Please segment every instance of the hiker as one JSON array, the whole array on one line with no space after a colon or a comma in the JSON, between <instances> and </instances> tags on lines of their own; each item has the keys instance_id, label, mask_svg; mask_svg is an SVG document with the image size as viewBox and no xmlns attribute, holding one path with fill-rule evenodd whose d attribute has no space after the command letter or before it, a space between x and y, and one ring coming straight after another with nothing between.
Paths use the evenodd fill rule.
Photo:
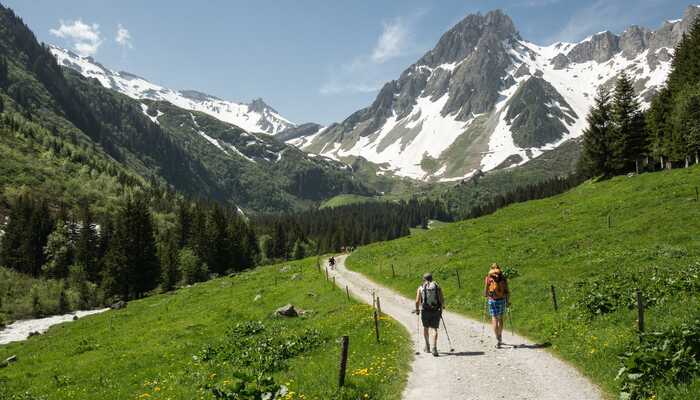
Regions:
<instances>
[{"instance_id":1,"label":"hiker","mask_svg":"<svg viewBox=\"0 0 700 400\"><path fill-rule=\"evenodd\" d=\"M415 302L415 313L420 314L423 327L425 344L425 353L431 353L431 347L429 341L429 335L431 329L432 331L432 355L438 357L437 343L438 331L444 306L444 298L443 293L439 285L433 281L432 273L426 273L423 277L423 283L418 287Z\"/></svg>"},{"instance_id":2,"label":"hiker","mask_svg":"<svg viewBox=\"0 0 700 400\"><path fill-rule=\"evenodd\" d=\"M485 278L484 285L484 295L487 300L489 314L492 319L492 325L497 341L496 348L500 348L502 344L503 321L503 317L507 310L507 308L510 304L510 295L507 281L499 265L495 263L491 267L488 274Z\"/></svg>"},{"instance_id":3,"label":"hiker","mask_svg":"<svg viewBox=\"0 0 700 400\"><path fill-rule=\"evenodd\" d=\"M335 259L332 255L329 259L329 266L330 266L332 270L334 270L335 264Z\"/></svg>"}]
</instances>

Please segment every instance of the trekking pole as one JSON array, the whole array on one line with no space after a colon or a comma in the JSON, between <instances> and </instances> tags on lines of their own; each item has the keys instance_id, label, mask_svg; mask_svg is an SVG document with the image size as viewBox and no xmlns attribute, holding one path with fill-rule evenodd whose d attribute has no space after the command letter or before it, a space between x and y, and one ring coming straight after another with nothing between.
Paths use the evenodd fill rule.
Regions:
<instances>
[{"instance_id":1,"label":"trekking pole","mask_svg":"<svg viewBox=\"0 0 700 400\"><path fill-rule=\"evenodd\" d=\"M511 331L511 336L515 337L514 334L514 328L512 320L512 314L511 307L509 306L507 306L507 313ZM514 347L516 347L515 345Z\"/></svg>"},{"instance_id":2,"label":"trekking pole","mask_svg":"<svg viewBox=\"0 0 700 400\"><path fill-rule=\"evenodd\" d=\"M416 349L415 354L418 355L420 354L420 349L421 345L420 338L420 313L415 311L413 311L416 315L416 334L417 332Z\"/></svg>"},{"instance_id":3,"label":"trekking pole","mask_svg":"<svg viewBox=\"0 0 700 400\"><path fill-rule=\"evenodd\" d=\"M453 347L452 343L447 330L446 325L444 321L444 317L441 315L442 324L445 331L446 336L448 340L448 342L450 346L450 352L454 352L455 351Z\"/></svg>"},{"instance_id":4,"label":"trekking pole","mask_svg":"<svg viewBox=\"0 0 700 400\"><path fill-rule=\"evenodd\" d=\"M485 333L486 319L487 305L487 301L485 298L484 305L482 312L482 322L481 339L481 343L485 342L484 341Z\"/></svg>"}]
</instances>

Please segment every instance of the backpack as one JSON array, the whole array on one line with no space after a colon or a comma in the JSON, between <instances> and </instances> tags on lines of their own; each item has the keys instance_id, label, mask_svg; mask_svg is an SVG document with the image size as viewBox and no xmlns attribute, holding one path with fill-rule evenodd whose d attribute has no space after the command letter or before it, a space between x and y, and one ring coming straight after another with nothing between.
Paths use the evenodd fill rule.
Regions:
<instances>
[{"instance_id":1,"label":"backpack","mask_svg":"<svg viewBox=\"0 0 700 400\"><path fill-rule=\"evenodd\" d=\"M422 285L422 306L423 310L429 311L433 311L441 309L440 294L440 287L434 282L430 282Z\"/></svg>"},{"instance_id":2,"label":"backpack","mask_svg":"<svg viewBox=\"0 0 700 400\"><path fill-rule=\"evenodd\" d=\"M500 299L504 298L506 294L505 283L505 278L501 277L502 279L496 280L489 275L487 283L487 291L490 298L495 299Z\"/></svg>"}]
</instances>

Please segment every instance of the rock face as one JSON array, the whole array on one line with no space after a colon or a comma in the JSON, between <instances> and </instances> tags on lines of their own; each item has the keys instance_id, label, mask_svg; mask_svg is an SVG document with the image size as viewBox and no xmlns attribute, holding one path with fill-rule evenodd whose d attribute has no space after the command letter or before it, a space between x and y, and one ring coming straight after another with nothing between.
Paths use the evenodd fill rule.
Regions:
<instances>
[{"instance_id":1,"label":"rock face","mask_svg":"<svg viewBox=\"0 0 700 400\"><path fill-rule=\"evenodd\" d=\"M611 59L615 53L619 52L619 37L607 31L592 36L575 46L566 56L574 63L584 63L593 60L599 63L605 62Z\"/></svg>"},{"instance_id":2,"label":"rock face","mask_svg":"<svg viewBox=\"0 0 700 400\"><path fill-rule=\"evenodd\" d=\"M505 119L510 123L513 136L514 143L522 148L539 147L560 140L564 135L569 133L567 126L572 124L578 116L564 99L551 84L541 78L531 77L521 85L510 100Z\"/></svg>"},{"instance_id":3,"label":"rock face","mask_svg":"<svg viewBox=\"0 0 700 400\"><path fill-rule=\"evenodd\" d=\"M472 176L474 172L518 166L582 134L589 109L599 86L611 84L623 70L631 74L640 99L645 106L663 84L670 70L670 61L673 48L700 12L697 6L687 8L682 20L666 22L656 31L633 25L619 35L606 30L576 43L555 43L548 46L536 45L522 38L510 18L499 10L467 16L443 35L434 47L392 81L385 83L370 106L355 112L343 121L322 129L311 128L309 135L296 136L290 142L308 152L346 161L362 159L376 164L381 172L423 180L459 181Z\"/></svg>"},{"instance_id":4,"label":"rock face","mask_svg":"<svg viewBox=\"0 0 700 400\"><path fill-rule=\"evenodd\" d=\"M297 317L299 314L292 304L288 304L284 306L279 308L275 311L275 315L287 317Z\"/></svg>"}]
</instances>

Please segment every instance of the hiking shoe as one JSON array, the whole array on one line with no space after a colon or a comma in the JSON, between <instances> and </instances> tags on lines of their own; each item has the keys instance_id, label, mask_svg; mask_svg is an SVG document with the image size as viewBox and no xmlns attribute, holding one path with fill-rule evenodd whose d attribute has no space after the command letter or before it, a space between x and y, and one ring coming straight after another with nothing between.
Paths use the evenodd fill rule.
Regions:
<instances>
[{"instance_id":1,"label":"hiking shoe","mask_svg":"<svg viewBox=\"0 0 700 400\"><path fill-rule=\"evenodd\" d=\"M437 349L435 346L432 350L432 354L434 357L438 357L439 354Z\"/></svg>"}]
</instances>

